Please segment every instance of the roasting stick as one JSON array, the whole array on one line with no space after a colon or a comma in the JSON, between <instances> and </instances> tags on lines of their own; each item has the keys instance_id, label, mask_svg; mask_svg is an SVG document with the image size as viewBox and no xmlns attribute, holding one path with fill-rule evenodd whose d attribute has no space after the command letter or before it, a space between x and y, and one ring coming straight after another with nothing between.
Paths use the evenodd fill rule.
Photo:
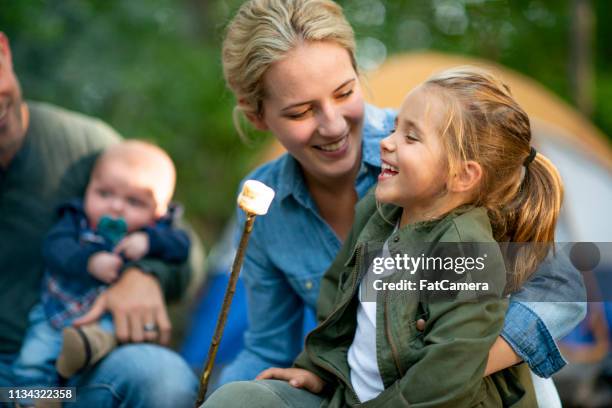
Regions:
<instances>
[{"instance_id":1,"label":"roasting stick","mask_svg":"<svg viewBox=\"0 0 612 408\"><path fill-rule=\"evenodd\" d=\"M232 300L235 292L236 286L248 241L254 222L256 215L266 215L275 193L273 189L258 181L254 180L247 180L244 184L241 192L238 197L238 205L247 215L244 227L237 251L235 256L227 289L223 301L222 308L219 315L214 334L209 350L206 365L200 380L200 387L196 406L199 407L204 401L206 394L210 377L229 311Z\"/></svg>"}]
</instances>

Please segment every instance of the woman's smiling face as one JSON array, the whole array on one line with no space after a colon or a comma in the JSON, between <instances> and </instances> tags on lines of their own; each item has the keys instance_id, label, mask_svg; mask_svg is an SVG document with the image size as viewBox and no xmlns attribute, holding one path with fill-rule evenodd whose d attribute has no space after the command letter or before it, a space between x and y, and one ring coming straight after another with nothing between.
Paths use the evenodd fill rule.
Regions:
<instances>
[{"instance_id":1,"label":"woman's smiling face","mask_svg":"<svg viewBox=\"0 0 612 408\"><path fill-rule=\"evenodd\" d=\"M263 112L260 118L252 119L258 128L270 130L287 150L291 154L297 159L306 173L317 180L325 182L350 176L359 166L361 154L361 134L364 112L364 103L357 73L352 65L349 52L337 44L330 42L305 42L287 53L283 59L272 64L264 76L264 87L266 94L263 101Z\"/></svg>"}]
</instances>

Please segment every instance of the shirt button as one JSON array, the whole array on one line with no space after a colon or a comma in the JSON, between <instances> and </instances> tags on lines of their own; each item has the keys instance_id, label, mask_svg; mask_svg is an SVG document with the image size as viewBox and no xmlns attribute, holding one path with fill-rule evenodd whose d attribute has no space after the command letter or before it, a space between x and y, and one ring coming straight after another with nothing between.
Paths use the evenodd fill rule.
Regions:
<instances>
[{"instance_id":1,"label":"shirt button","mask_svg":"<svg viewBox=\"0 0 612 408\"><path fill-rule=\"evenodd\" d=\"M306 281L305 286L307 290L308 290L312 289L313 285L312 281L311 280L307 280L309 281Z\"/></svg>"},{"instance_id":2,"label":"shirt button","mask_svg":"<svg viewBox=\"0 0 612 408\"><path fill-rule=\"evenodd\" d=\"M399 242L400 238L399 236L395 236L393 239L393 242Z\"/></svg>"}]
</instances>

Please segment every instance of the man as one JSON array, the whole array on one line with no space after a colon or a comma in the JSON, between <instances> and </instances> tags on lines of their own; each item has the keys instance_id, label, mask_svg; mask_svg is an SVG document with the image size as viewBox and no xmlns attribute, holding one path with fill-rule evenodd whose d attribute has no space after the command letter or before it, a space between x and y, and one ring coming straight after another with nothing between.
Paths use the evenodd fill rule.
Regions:
<instances>
[{"instance_id":1,"label":"man","mask_svg":"<svg viewBox=\"0 0 612 408\"><path fill-rule=\"evenodd\" d=\"M102 122L46 104L23 102L20 86L13 70L10 46L6 35L0 31L0 266L0 386L12 386L11 365L17 354L26 331L29 311L39 300L42 271L41 245L45 234L54 221L56 205L70 198L82 196L95 158L103 148L118 140L119 136ZM171 328L163 298L179 298L190 280L189 267L178 268L151 260L144 260L124 270L120 279L98 298L90 312L80 320L81 324L89 323L108 311L113 315L117 338L127 344L117 349L93 369L75 378L69 385L77 386L77 406L120 406L139 407L192 406L198 381L183 360L174 352L155 344L140 343L145 339L145 326L157 328L157 343L168 344Z\"/></svg>"}]
</instances>

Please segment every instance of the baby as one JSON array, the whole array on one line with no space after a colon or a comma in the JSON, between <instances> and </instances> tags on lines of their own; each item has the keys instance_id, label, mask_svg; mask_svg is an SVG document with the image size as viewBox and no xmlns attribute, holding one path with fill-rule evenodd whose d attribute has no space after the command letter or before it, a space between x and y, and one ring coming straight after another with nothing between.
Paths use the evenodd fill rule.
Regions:
<instances>
[{"instance_id":1,"label":"baby","mask_svg":"<svg viewBox=\"0 0 612 408\"><path fill-rule=\"evenodd\" d=\"M173 223L177 210L170 205L175 185L175 168L169 156L160 148L147 142L132 140L122 142L107 149L96 162L83 200L74 199L59 208L60 219L46 237L43 248L46 269L43 281L42 304L37 305L31 310L28 332L14 368L15 379L19 385L53 385L58 383L58 374L65 379L95 364L116 346L113 323L108 313L95 324L72 328L72 322L87 312L101 293L120 277L122 270L135 265L143 258L152 258L168 263L184 263L188 257L190 241L186 233L173 227ZM142 329L150 334L156 330L154 322L150 322Z\"/></svg>"}]
</instances>

